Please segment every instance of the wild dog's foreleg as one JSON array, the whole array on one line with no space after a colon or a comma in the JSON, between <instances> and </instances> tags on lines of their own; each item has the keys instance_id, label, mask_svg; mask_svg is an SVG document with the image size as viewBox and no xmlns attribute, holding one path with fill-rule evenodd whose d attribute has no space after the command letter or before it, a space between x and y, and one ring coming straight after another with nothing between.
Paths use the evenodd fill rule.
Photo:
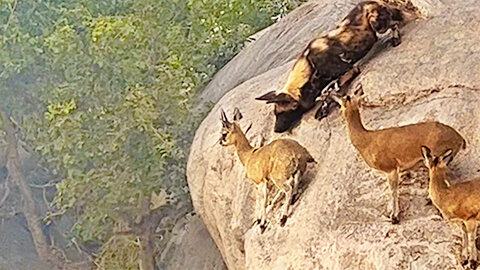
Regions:
<instances>
[{"instance_id":1,"label":"wild dog's foreleg","mask_svg":"<svg viewBox=\"0 0 480 270\"><path fill-rule=\"evenodd\" d=\"M320 96L315 100L316 103L320 101L321 105L315 114L315 118L319 120L323 119L325 117L329 115L331 105L330 107L331 102L329 102L329 97L332 91L338 92L339 88L339 79L336 79L332 81L325 87L323 89Z\"/></svg>"},{"instance_id":2,"label":"wild dog's foreleg","mask_svg":"<svg viewBox=\"0 0 480 270\"><path fill-rule=\"evenodd\" d=\"M394 170L388 174L387 179L387 180L389 184L392 196L392 211L390 215L391 220L392 224L398 224L399 222L399 214L398 193L398 173L399 175L398 169Z\"/></svg>"},{"instance_id":3,"label":"wild dog's foreleg","mask_svg":"<svg viewBox=\"0 0 480 270\"><path fill-rule=\"evenodd\" d=\"M392 46L396 47L397 46L401 43L401 38L398 24L394 24L391 28L392 35L390 41L392 45Z\"/></svg>"},{"instance_id":4,"label":"wild dog's foreleg","mask_svg":"<svg viewBox=\"0 0 480 270\"><path fill-rule=\"evenodd\" d=\"M345 95L349 85L360 73L360 69L358 67L354 67L346 72L339 78L329 83L324 89L321 96L317 100L322 103L321 105L315 114L316 119L320 120L327 116L333 109L337 107L338 104L331 99L330 96L331 92L334 91L336 95L340 95L341 96Z\"/></svg>"}]
</instances>

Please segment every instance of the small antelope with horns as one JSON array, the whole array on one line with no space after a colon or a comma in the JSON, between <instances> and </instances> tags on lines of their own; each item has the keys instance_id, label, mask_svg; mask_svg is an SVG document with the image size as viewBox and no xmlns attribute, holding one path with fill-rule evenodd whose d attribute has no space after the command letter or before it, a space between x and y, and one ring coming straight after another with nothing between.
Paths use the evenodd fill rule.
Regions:
<instances>
[{"instance_id":1,"label":"small antelope with horns","mask_svg":"<svg viewBox=\"0 0 480 270\"><path fill-rule=\"evenodd\" d=\"M470 263L474 270L477 263L477 251L475 243L477 232L477 227L480 220L480 177L473 179L452 184L447 176L447 165L453 158L454 151L450 148L438 156L432 156L430 148L422 145L421 149L425 165L429 170L429 195L436 208L438 208L444 218L451 221L460 221L464 224L461 227L463 231L463 244L462 255L467 255L464 265Z\"/></svg>"},{"instance_id":2,"label":"small antelope with horns","mask_svg":"<svg viewBox=\"0 0 480 270\"><path fill-rule=\"evenodd\" d=\"M269 92L255 99L266 101L267 104L274 103L275 124L274 131L279 133L287 131L299 121L304 113L314 107L316 99L325 87L353 68L355 63L366 55L378 40L378 34L382 34L391 29L392 34L391 43L395 46L399 45L401 40L398 28L407 18L413 16L401 10L379 1L364 1L356 5L335 29L322 36L311 41L298 58L288 76L287 81L282 90ZM320 111L316 113L316 118L320 119L326 116L322 106Z\"/></svg>"},{"instance_id":3,"label":"small antelope with horns","mask_svg":"<svg viewBox=\"0 0 480 270\"><path fill-rule=\"evenodd\" d=\"M340 98L332 95L333 99L340 104L347 125L349 138L364 160L371 168L381 171L385 173L392 193L393 204L390 216L392 223L395 224L399 222L398 188L399 176L401 171L410 169L418 163L422 161L422 153L420 148L422 145L427 146L436 154L441 153L448 149L452 149L453 156L466 147L466 143L462 136L453 128L444 124L435 121L419 123L396 127L387 128L378 130L367 130L362 123L359 110L359 98L347 96Z\"/></svg>"},{"instance_id":4,"label":"small antelope with horns","mask_svg":"<svg viewBox=\"0 0 480 270\"><path fill-rule=\"evenodd\" d=\"M283 205L282 217L280 223L283 227L287 219L290 204L292 203L292 197L297 190L299 181L306 170L307 164L315 161L308 151L296 141L289 139L277 139L268 144L258 148L252 147L237 122L241 117L240 111L236 110L233 123L228 120L223 109L221 113L222 128L220 142L222 146L234 145L238 156L246 171L247 176L257 187L257 204L256 211L261 214L257 220L262 232L266 229L267 187L267 182L270 181L280 190L272 202L272 206L282 194L285 194L285 201ZM260 199L260 209L258 209Z\"/></svg>"}]
</instances>

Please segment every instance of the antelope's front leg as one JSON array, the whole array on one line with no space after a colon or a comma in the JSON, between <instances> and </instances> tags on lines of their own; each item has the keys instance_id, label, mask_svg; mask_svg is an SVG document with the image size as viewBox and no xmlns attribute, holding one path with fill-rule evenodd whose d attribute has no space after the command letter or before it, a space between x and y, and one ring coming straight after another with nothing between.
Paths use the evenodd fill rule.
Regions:
<instances>
[{"instance_id":1,"label":"antelope's front leg","mask_svg":"<svg viewBox=\"0 0 480 270\"><path fill-rule=\"evenodd\" d=\"M394 47L398 46L401 42L401 38L399 30L398 24L396 24L391 28L392 34L390 41L393 47Z\"/></svg>"},{"instance_id":2,"label":"antelope's front leg","mask_svg":"<svg viewBox=\"0 0 480 270\"><path fill-rule=\"evenodd\" d=\"M267 184L268 183L264 182L259 185L259 187L263 195L262 198L260 207L261 209L261 219L260 224L261 232L263 233L266 228L266 215L267 197Z\"/></svg>"},{"instance_id":3,"label":"antelope's front leg","mask_svg":"<svg viewBox=\"0 0 480 270\"><path fill-rule=\"evenodd\" d=\"M399 214L398 193L398 169L395 169L395 170L389 173L387 177L388 182L392 193L392 211L390 215L391 220L392 224L398 224L399 222Z\"/></svg>"}]
</instances>

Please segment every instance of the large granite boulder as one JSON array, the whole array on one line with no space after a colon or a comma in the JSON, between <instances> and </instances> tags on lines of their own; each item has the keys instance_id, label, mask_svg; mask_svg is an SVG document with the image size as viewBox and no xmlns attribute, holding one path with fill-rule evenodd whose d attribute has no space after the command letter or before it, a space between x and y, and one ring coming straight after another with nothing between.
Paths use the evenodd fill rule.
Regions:
<instances>
[{"instance_id":1,"label":"large granite boulder","mask_svg":"<svg viewBox=\"0 0 480 270\"><path fill-rule=\"evenodd\" d=\"M460 229L444 221L428 200L428 175L426 169L421 166L402 178L400 186L401 223L393 226L387 218L390 193L384 175L369 169L349 141L342 116L337 110L320 122L313 118L314 111L304 115L301 124L288 134L273 134L273 108L253 99L258 95L282 86L293 63L292 59L319 28L330 29L357 1L333 0L308 3L268 30L253 44L229 63L212 82L204 96L215 102L222 97L200 126L193 142L187 168L187 177L194 206L214 240L228 268L235 269L459 269ZM407 124L428 120L436 120L455 127L467 139L467 149L459 154L453 162L453 176L463 179L480 174L480 3L474 0L462 1L411 0L425 16L402 29L403 42L396 48L380 43L361 68L362 72L352 85L362 84L366 97L366 104L361 110L363 121L368 128L374 129ZM319 164L310 166L302 181L298 198L292 208L292 213L283 228L279 223L280 210L278 206L267 216L270 221L264 234L254 225L255 187L245 176L245 171L233 148L224 148L218 144L221 129L220 112L222 108L230 115L237 105L245 117L239 122L244 129L252 122L252 127L247 136L255 145L264 137L267 141L281 137L293 138L307 148Z\"/></svg>"}]
</instances>

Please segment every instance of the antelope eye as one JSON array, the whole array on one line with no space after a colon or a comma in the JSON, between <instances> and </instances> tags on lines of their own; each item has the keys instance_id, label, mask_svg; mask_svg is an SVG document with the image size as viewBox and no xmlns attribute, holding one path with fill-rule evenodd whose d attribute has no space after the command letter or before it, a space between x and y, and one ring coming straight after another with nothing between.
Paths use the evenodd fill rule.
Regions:
<instances>
[{"instance_id":1,"label":"antelope eye","mask_svg":"<svg viewBox=\"0 0 480 270\"><path fill-rule=\"evenodd\" d=\"M225 132L223 133L222 134L222 139L225 139L227 135L227 133Z\"/></svg>"}]
</instances>

